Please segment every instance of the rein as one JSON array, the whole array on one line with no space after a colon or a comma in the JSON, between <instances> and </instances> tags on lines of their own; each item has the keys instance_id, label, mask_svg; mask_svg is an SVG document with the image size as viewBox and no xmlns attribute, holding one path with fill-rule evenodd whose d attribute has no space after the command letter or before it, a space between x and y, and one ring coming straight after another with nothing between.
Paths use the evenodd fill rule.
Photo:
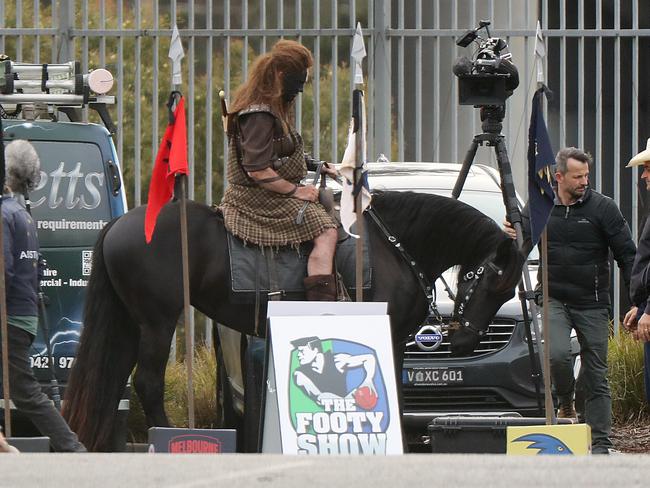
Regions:
<instances>
[{"instance_id":1,"label":"rein","mask_svg":"<svg viewBox=\"0 0 650 488\"><path fill-rule=\"evenodd\" d=\"M398 239L389 229L372 207L365 211L371 218L388 242L399 251L399 256L401 256L415 276L426 298L429 305L429 314L433 316L436 321L441 324L443 323L442 317L438 310L435 301L435 288L428 284L422 271L415 261L401 244Z\"/></svg>"}]
</instances>

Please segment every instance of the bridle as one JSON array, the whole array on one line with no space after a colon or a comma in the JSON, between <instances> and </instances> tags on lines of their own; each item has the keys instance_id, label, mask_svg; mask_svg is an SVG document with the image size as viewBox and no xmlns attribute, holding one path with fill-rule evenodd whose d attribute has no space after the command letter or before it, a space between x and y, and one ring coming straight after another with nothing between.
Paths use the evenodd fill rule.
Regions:
<instances>
[{"instance_id":1,"label":"bridle","mask_svg":"<svg viewBox=\"0 0 650 488\"><path fill-rule=\"evenodd\" d=\"M472 324L471 321L467 320L464 315L466 307L469 303L481 280L485 275L486 268L489 268L499 276L503 276L503 270L494 264L494 254L478 266L475 270L471 270L466 273L459 284L457 294L461 297L456 303L454 311L454 317L460 326L466 328L480 337L486 336L487 330L480 330ZM461 293L460 283L469 288L463 293Z\"/></svg>"}]
</instances>

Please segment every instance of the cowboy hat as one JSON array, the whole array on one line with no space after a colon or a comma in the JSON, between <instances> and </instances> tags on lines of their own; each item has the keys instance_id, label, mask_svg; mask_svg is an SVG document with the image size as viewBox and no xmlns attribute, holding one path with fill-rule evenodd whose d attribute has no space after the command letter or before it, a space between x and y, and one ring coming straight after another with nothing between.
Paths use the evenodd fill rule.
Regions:
<instances>
[{"instance_id":1,"label":"cowboy hat","mask_svg":"<svg viewBox=\"0 0 650 488\"><path fill-rule=\"evenodd\" d=\"M647 146L645 150L639 153L630 160L626 167L632 167L642 165L647 162L650 162L650 137L647 142Z\"/></svg>"}]
</instances>

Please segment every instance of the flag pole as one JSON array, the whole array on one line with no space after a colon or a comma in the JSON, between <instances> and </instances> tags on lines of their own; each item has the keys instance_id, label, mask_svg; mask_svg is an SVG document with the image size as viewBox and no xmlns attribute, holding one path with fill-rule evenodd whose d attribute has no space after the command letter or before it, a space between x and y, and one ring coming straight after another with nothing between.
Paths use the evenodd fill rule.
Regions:
<instances>
[{"instance_id":1,"label":"flag pole","mask_svg":"<svg viewBox=\"0 0 650 488\"><path fill-rule=\"evenodd\" d=\"M355 169L353 175L354 208L356 219L356 233L358 237L355 243L355 270L356 278L355 282L356 290L355 301L363 302L363 255L364 233L362 183L363 174L365 166L365 119L364 103L362 62L366 54L360 22L358 22L353 39L351 56L353 61L353 68L354 84L358 87L353 90L353 105L352 109L354 124L353 130L356 134L355 141Z\"/></svg>"},{"instance_id":2,"label":"flag pole","mask_svg":"<svg viewBox=\"0 0 650 488\"><path fill-rule=\"evenodd\" d=\"M181 243L182 276L183 286L184 319L185 333L185 360L187 372L187 393L188 425L190 429L195 429L195 421L193 379L194 337L194 332L191 320L190 285L189 274L188 229L187 220L187 190L188 182L186 174L177 175L179 191ZM182 83L181 60L184 56L180 35L176 24L174 24L170 46L169 55L172 61L172 83L174 91Z\"/></svg>"},{"instance_id":3,"label":"flag pole","mask_svg":"<svg viewBox=\"0 0 650 488\"><path fill-rule=\"evenodd\" d=\"M11 408L9 374L8 330L6 310L6 294L4 248L4 224L1 210L2 202L2 195L0 192L0 326L1 340L2 362L2 371L5 436L11 438ZM0 116L0 187L4 194L5 172L4 143L2 120Z\"/></svg>"},{"instance_id":4,"label":"flag pole","mask_svg":"<svg viewBox=\"0 0 650 488\"><path fill-rule=\"evenodd\" d=\"M550 342L549 311L548 264L548 242L546 225L542 231L541 238L542 294L542 316L543 340L541 344L543 348L543 376L544 388L546 425L557 424L557 418L555 414L551 390ZM537 89L544 88L545 84L545 76L543 63L543 59L546 55L545 43L542 34L540 21L538 20L536 27L536 36L534 50L535 58ZM539 110L543 110L543 102L539 108Z\"/></svg>"},{"instance_id":5,"label":"flag pole","mask_svg":"<svg viewBox=\"0 0 650 488\"><path fill-rule=\"evenodd\" d=\"M356 144L355 153L355 167L353 188L358 191L355 197L354 204L356 219L356 232L359 237L355 242L355 252L356 294L355 298L357 302L363 302L363 253L364 231L363 211L362 202L361 182L364 160L363 135L364 125L362 105L363 101L363 91L360 89L355 89L353 93L353 113L355 116L355 123L357 135L355 139Z\"/></svg>"}]
</instances>

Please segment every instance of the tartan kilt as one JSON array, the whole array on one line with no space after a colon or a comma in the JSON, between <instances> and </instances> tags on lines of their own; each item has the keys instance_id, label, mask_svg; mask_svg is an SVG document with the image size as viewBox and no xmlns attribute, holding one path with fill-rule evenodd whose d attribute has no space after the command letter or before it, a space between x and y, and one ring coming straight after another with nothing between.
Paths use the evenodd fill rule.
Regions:
<instances>
[{"instance_id":1,"label":"tartan kilt","mask_svg":"<svg viewBox=\"0 0 650 488\"><path fill-rule=\"evenodd\" d=\"M244 241L261 246L275 247L289 245L297 245L303 242L312 240L329 228L336 228L337 224L320 203L308 202L294 198L288 198L274 192L258 187L230 184L226 190L220 206L227 230ZM307 203L302 224L296 224L296 218L305 203Z\"/></svg>"}]
</instances>

